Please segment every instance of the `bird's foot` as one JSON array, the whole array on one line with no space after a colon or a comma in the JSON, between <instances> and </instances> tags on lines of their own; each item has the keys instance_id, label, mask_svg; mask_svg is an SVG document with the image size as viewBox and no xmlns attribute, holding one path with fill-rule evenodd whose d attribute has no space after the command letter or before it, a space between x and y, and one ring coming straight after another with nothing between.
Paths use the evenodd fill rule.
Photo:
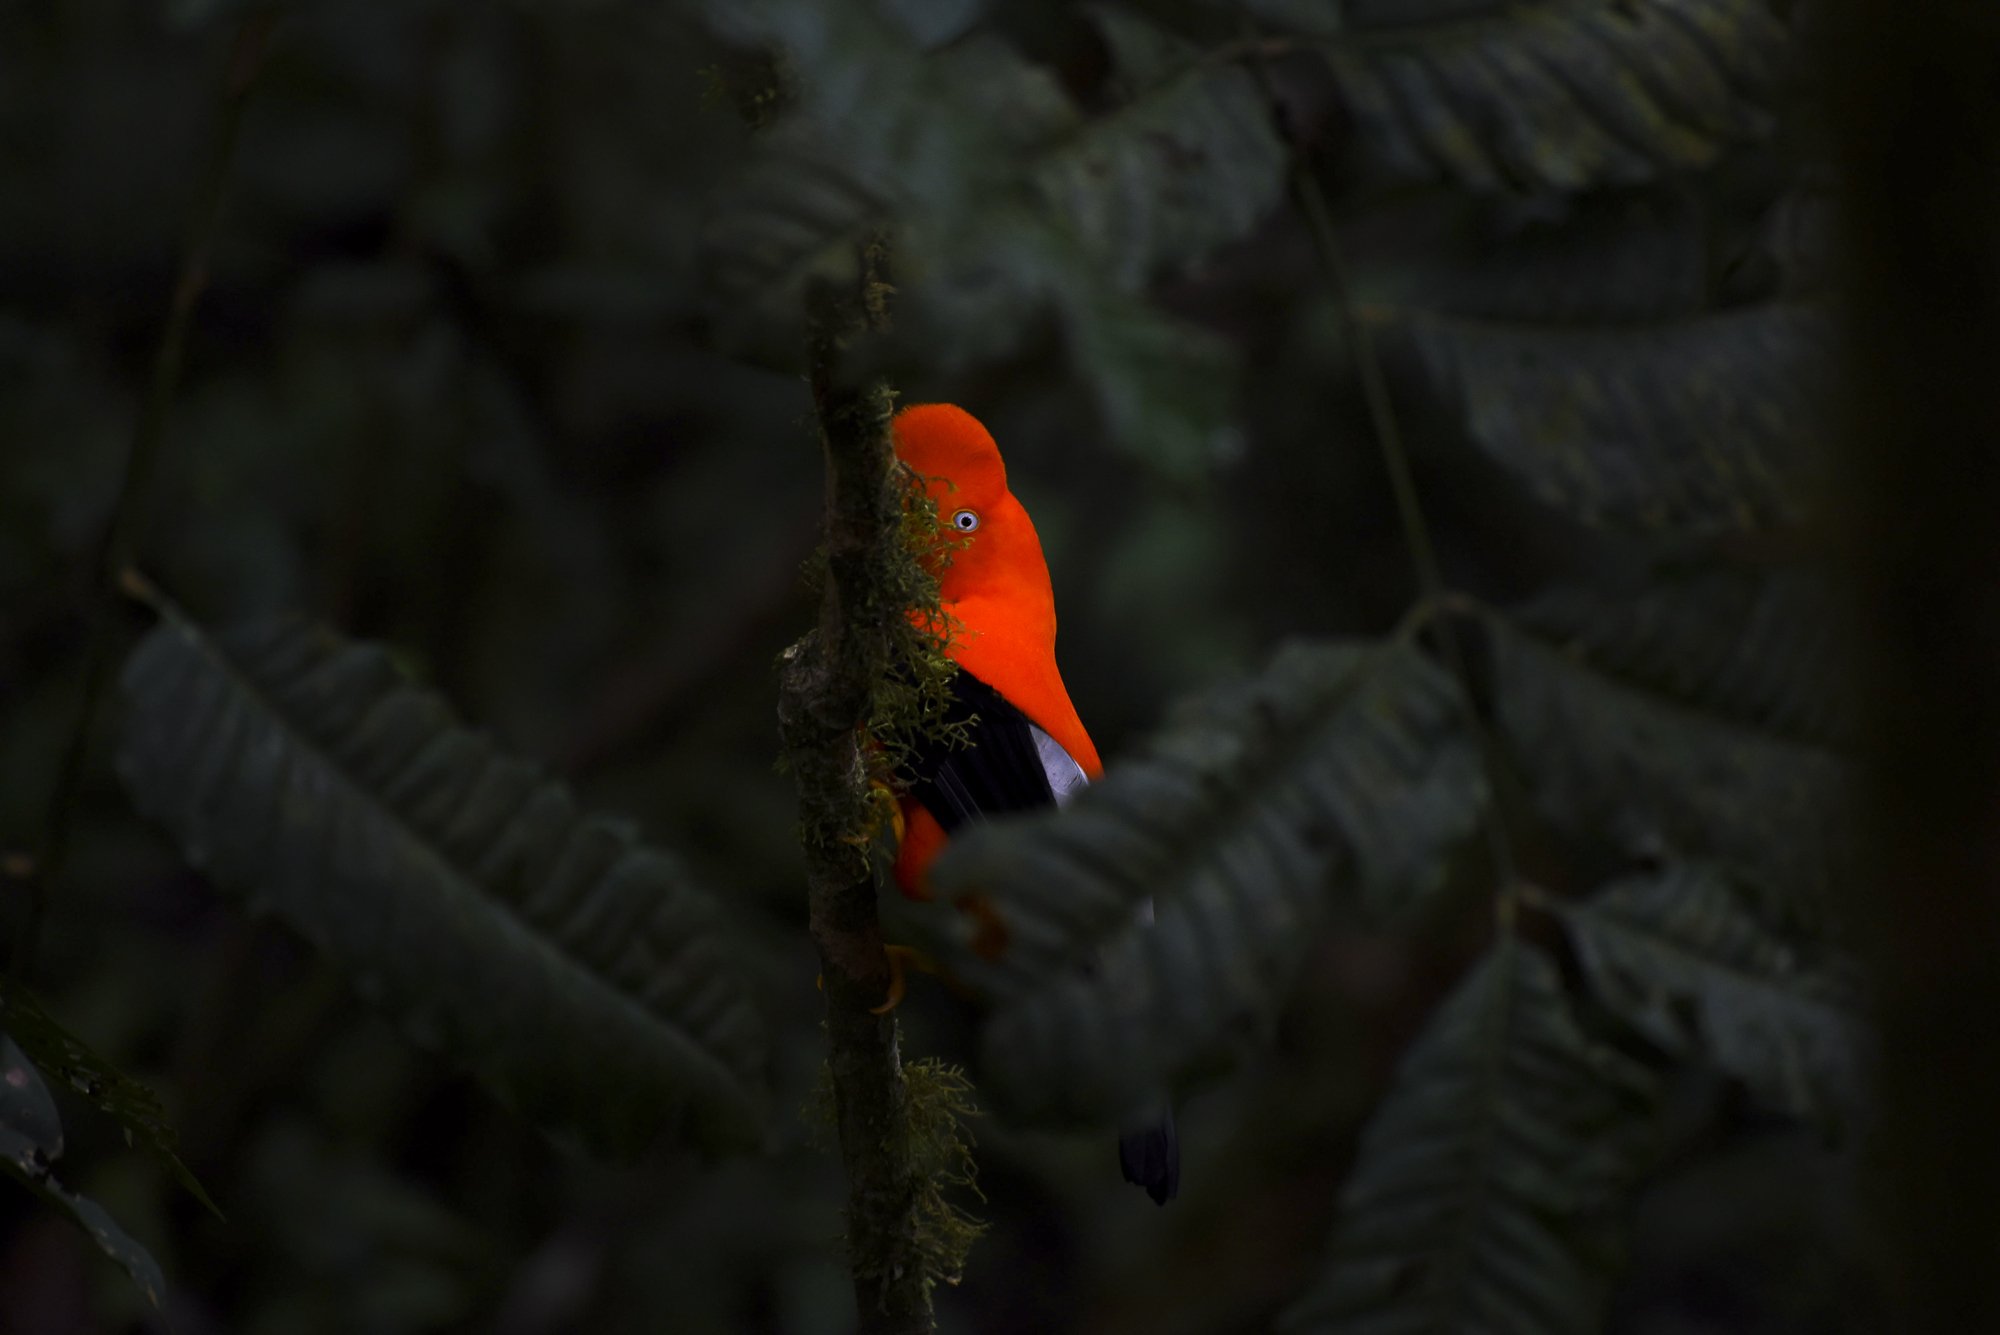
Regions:
<instances>
[{"instance_id":1,"label":"bird's foot","mask_svg":"<svg viewBox=\"0 0 2000 1335\"><path fill-rule=\"evenodd\" d=\"M890 967L890 981L883 1003L871 1009L871 1014L884 1015L891 1013L900 1005L907 992L907 972L912 969L933 974L939 972L936 963L922 952L913 948L894 944L885 944L884 949Z\"/></svg>"},{"instance_id":2,"label":"bird's foot","mask_svg":"<svg viewBox=\"0 0 2000 1335\"><path fill-rule=\"evenodd\" d=\"M889 835L891 848L900 846L906 830L906 824L900 800L892 788L878 780L871 780L868 795L868 815L860 832L842 836L842 841L856 847L866 847L879 841L885 832Z\"/></svg>"},{"instance_id":3,"label":"bird's foot","mask_svg":"<svg viewBox=\"0 0 2000 1335\"><path fill-rule=\"evenodd\" d=\"M935 975L939 973L938 966L930 957L915 948L886 943L883 948L888 962L890 978L884 1000L881 1005L869 1009L871 1014L886 1015L892 1012L901 1004L907 993L907 974L911 969ZM816 977L816 989L824 991L824 974Z\"/></svg>"}]
</instances>

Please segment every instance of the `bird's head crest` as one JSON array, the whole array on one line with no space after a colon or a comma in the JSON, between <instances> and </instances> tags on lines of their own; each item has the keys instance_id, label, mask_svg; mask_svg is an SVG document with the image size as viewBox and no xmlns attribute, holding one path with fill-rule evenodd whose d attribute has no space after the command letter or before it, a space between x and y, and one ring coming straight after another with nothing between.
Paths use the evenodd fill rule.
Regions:
<instances>
[{"instance_id":1,"label":"bird's head crest","mask_svg":"<svg viewBox=\"0 0 2000 1335\"><path fill-rule=\"evenodd\" d=\"M893 421L897 456L920 475L949 484L949 488L933 489L941 512L949 516L955 504L986 505L997 501L1007 493L1006 473L997 444L984 426L970 414L953 404L917 404L898 411Z\"/></svg>"}]
</instances>

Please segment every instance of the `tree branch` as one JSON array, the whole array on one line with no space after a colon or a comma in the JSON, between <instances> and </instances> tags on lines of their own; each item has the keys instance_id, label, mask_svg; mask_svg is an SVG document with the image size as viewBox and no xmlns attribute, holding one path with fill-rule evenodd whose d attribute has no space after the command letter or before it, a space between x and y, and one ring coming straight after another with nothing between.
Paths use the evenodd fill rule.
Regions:
<instances>
[{"instance_id":1,"label":"tree branch","mask_svg":"<svg viewBox=\"0 0 2000 1335\"><path fill-rule=\"evenodd\" d=\"M850 379L848 344L880 326L880 284L872 255L859 293L815 292L809 329L811 381L826 471L824 534L827 570L818 626L782 657L779 714L784 749L798 792L812 934L822 959L830 1069L841 1153L849 1185L847 1236L863 1335L901 1335L932 1330L929 1268L924 1261L918 1209L927 1175L913 1153L910 1097L901 1066L896 1020L870 1013L888 991L889 975L877 913L875 877L867 846L870 809L864 727L908 612L880 573L906 557L902 549L902 496L894 474L890 424L893 396L883 381Z\"/></svg>"}]
</instances>

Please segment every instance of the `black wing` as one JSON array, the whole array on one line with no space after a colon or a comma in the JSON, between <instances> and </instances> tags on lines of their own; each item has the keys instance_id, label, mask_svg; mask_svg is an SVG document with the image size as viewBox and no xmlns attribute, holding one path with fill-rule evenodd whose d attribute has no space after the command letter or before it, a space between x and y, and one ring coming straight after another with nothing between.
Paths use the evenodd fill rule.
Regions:
<instances>
[{"instance_id":1,"label":"black wing","mask_svg":"<svg viewBox=\"0 0 2000 1335\"><path fill-rule=\"evenodd\" d=\"M916 778L911 793L929 810L947 834L969 821L1010 813L1029 811L1054 805L1055 797L1027 717L983 682L962 669L953 674L947 721L969 723L970 746L924 740L908 763Z\"/></svg>"}]
</instances>

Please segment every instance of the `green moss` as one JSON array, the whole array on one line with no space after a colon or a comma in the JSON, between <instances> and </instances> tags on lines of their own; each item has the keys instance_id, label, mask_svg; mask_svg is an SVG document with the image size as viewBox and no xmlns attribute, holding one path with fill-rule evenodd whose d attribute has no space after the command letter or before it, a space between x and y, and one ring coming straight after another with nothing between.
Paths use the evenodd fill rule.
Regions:
<instances>
[{"instance_id":1,"label":"green moss","mask_svg":"<svg viewBox=\"0 0 2000 1335\"><path fill-rule=\"evenodd\" d=\"M950 1192L965 1191L984 1202L977 1183L977 1166L972 1150L976 1142L966 1123L978 1114L972 1085L963 1070L932 1057L906 1064L903 1075L909 1093L912 1157L921 1176L918 1207L919 1249L924 1267L927 1293L939 1280L956 1286L973 1244L987 1226L951 1200Z\"/></svg>"},{"instance_id":2,"label":"green moss","mask_svg":"<svg viewBox=\"0 0 2000 1335\"><path fill-rule=\"evenodd\" d=\"M899 465L891 471L891 484L898 489L901 512L894 545L884 552L878 587L904 612L887 627L884 661L869 715L868 730L872 742L870 779L900 791L911 782L908 763L917 748L926 741L969 746L969 724L947 718L952 701L951 682L958 668L947 655L949 640L963 628L941 609L941 574L964 539L942 522L935 505L913 472Z\"/></svg>"},{"instance_id":3,"label":"green moss","mask_svg":"<svg viewBox=\"0 0 2000 1335\"><path fill-rule=\"evenodd\" d=\"M971 1248L987 1226L952 1198L963 1191L983 1202L973 1150L976 1143L967 1123L979 1115L971 1082L962 1069L933 1057L906 1063L902 1075L908 1101L908 1158L914 1174L916 1246L926 1295L940 1282L957 1285ZM838 1121L837 1099L830 1064L823 1064L816 1085L801 1113L815 1147L830 1153L836 1146ZM850 1264L862 1277L880 1277L885 1267L871 1258L850 1255Z\"/></svg>"}]
</instances>

